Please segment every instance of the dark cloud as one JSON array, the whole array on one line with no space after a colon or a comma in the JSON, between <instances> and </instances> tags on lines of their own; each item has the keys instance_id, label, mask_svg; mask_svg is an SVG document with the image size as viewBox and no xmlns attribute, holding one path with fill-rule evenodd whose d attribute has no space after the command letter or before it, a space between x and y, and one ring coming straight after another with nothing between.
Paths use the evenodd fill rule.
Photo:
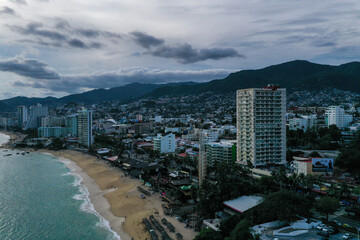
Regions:
<instances>
[{"instance_id":1,"label":"dark cloud","mask_svg":"<svg viewBox=\"0 0 360 240\"><path fill-rule=\"evenodd\" d=\"M194 49L191 45L187 44L182 44L184 45L170 46L163 45L149 51L148 54L159 57L175 59L181 63L185 64L208 60L208 59L217 60L229 57L245 57L239 54L235 49L229 48L222 48L202 49L198 50Z\"/></svg>"},{"instance_id":2,"label":"dark cloud","mask_svg":"<svg viewBox=\"0 0 360 240\"><path fill-rule=\"evenodd\" d=\"M10 15L15 16L16 14L15 15L15 10L9 7L6 6L0 9L0 16L3 15Z\"/></svg>"},{"instance_id":3,"label":"dark cloud","mask_svg":"<svg viewBox=\"0 0 360 240\"><path fill-rule=\"evenodd\" d=\"M20 33L24 35L31 35L48 38L53 40L56 41L62 41L66 39L66 37L63 33L56 31L52 30L44 29L43 24L37 22L33 22L28 24L27 23L26 27L14 26L10 26L11 29Z\"/></svg>"},{"instance_id":4,"label":"dark cloud","mask_svg":"<svg viewBox=\"0 0 360 240\"><path fill-rule=\"evenodd\" d=\"M9 0L12 2L18 4L22 4L26 5L28 3L24 0Z\"/></svg>"},{"instance_id":5,"label":"dark cloud","mask_svg":"<svg viewBox=\"0 0 360 240\"><path fill-rule=\"evenodd\" d=\"M130 34L135 42L136 43L141 46L147 49L149 49L154 46L158 46L163 44L165 41L162 39L157 38L150 35L146 34L145 33L136 31L131 33Z\"/></svg>"},{"instance_id":6,"label":"dark cloud","mask_svg":"<svg viewBox=\"0 0 360 240\"><path fill-rule=\"evenodd\" d=\"M68 43L71 47L87 49L94 48L100 48L102 44L94 42L90 44L87 44L82 41L78 39L73 39L68 42Z\"/></svg>"},{"instance_id":7,"label":"dark cloud","mask_svg":"<svg viewBox=\"0 0 360 240\"><path fill-rule=\"evenodd\" d=\"M19 57L15 57L13 58L12 58L0 60L0 71L2 71L11 72L19 75L36 79L58 79L61 77L60 76L55 70L48 66L45 62L34 59L25 58Z\"/></svg>"},{"instance_id":8,"label":"dark cloud","mask_svg":"<svg viewBox=\"0 0 360 240\"><path fill-rule=\"evenodd\" d=\"M185 64L208 60L209 59L216 60L225 58L230 57L245 57L238 53L235 49L231 48L216 48L202 49L198 50L193 48L190 44L181 44L173 46L166 45L164 40L152 36L141 32L132 32L130 34L135 42L140 46L149 50L144 54L148 54L154 56L174 59L181 63Z\"/></svg>"},{"instance_id":9,"label":"dark cloud","mask_svg":"<svg viewBox=\"0 0 360 240\"><path fill-rule=\"evenodd\" d=\"M45 24L38 22L32 22L24 26L14 25L7 25L11 30L26 36L26 39L22 39L17 41L30 43L45 46L69 48L90 49L97 49L106 45L109 41L116 44L118 40L123 38L121 34L112 32L88 28L81 28L72 26L67 20L60 18L50 18Z\"/></svg>"},{"instance_id":10,"label":"dark cloud","mask_svg":"<svg viewBox=\"0 0 360 240\"><path fill-rule=\"evenodd\" d=\"M68 44L73 47L82 48L87 48L86 44L82 41L78 39L73 39L69 41Z\"/></svg>"}]
</instances>

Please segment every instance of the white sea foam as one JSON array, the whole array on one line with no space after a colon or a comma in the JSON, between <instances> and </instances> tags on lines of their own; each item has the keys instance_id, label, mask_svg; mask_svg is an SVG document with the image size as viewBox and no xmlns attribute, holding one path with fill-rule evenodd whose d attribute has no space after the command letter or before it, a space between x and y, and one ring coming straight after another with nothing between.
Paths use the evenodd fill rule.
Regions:
<instances>
[{"instance_id":1,"label":"white sea foam","mask_svg":"<svg viewBox=\"0 0 360 240\"><path fill-rule=\"evenodd\" d=\"M81 183L83 179L81 176L71 171L74 171L74 169L71 169L68 165L73 163L69 161L64 159L61 159L61 163L62 161L70 170L70 172L66 173L66 175L69 174L74 176L74 181L72 185L79 188L80 193L73 196L73 199L80 201L82 201L80 208L82 211L87 212L93 214L99 218L99 223L97 223L97 226L102 227L106 229L111 232L113 236L112 237L111 239L116 239L121 240L120 236L113 230L112 229L109 222L98 213L95 209L93 204L91 203L90 196L88 189L83 185Z\"/></svg>"},{"instance_id":2,"label":"white sea foam","mask_svg":"<svg viewBox=\"0 0 360 240\"><path fill-rule=\"evenodd\" d=\"M10 138L11 137L5 134L0 133L0 148L3 144L7 144L5 143L9 142Z\"/></svg>"}]
</instances>

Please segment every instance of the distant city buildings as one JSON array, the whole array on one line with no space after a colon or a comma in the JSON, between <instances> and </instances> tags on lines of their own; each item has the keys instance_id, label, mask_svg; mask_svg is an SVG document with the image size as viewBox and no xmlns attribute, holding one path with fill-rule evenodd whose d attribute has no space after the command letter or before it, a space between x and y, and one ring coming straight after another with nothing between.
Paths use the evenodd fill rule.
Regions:
<instances>
[{"instance_id":1,"label":"distant city buildings","mask_svg":"<svg viewBox=\"0 0 360 240\"><path fill-rule=\"evenodd\" d=\"M286 161L286 89L271 86L264 88L241 89L237 91L236 107L237 109L237 161L242 164L246 164L249 162L256 166L271 164L284 164Z\"/></svg>"},{"instance_id":2,"label":"distant city buildings","mask_svg":"<svg viewBox=\"0 0 360 240\"><path fill-rule=\"evenodd\" d=\"M349 114L346 114L344 109L339 106L331 106L327 108L325 114L325 122L328 126L332 125L336 125L337 127L341 129L349 127L350 123L353 121L353 116Z\"/></svg>"},{"instance_id":3,"label":"distant city buildings","mask_svg":"<svg viewBox=\"0 0 360 240\"><path fill-rule=\"evenodd\" d=\"M310 128L316 127L317 125L317 116L315 115L302 115L297 117L291 118L289 120L289 128L290 130L294 130L301 129L305 131Z\"/></svg>"},{"instance_id":4,"label":"distant city buildings","mask_svg":"<svg viewBox=\"0 0 360 240\"><path fill-rule=\"evenodd\" d=\"M24 129L26 130L29 129L36 129L40 127L41 125L41 121L42 117L46 117L48 114L48 108L47 106L43 106L40 104L38 104L35 106L30 107L28 120L27 121Z\"/></svg>"}]
</instances>

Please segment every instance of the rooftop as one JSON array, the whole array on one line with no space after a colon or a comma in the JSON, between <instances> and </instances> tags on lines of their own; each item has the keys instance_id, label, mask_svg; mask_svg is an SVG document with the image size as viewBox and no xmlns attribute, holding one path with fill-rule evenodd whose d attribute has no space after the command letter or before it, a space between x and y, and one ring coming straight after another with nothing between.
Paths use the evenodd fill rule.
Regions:
<instances>
[{"instance_id":1,"label":"rooftop","mask_svg":"<svg viewBox=\"0 0 360 240\"><path fill-rule=\"evenodd\" d=\"M243 196L236 199L228 201L223 202L224 205L228 207L241 213L246 211L251 208L252 208L261 203L262 197L254 196Z\"/></svg>"}]
</instances>

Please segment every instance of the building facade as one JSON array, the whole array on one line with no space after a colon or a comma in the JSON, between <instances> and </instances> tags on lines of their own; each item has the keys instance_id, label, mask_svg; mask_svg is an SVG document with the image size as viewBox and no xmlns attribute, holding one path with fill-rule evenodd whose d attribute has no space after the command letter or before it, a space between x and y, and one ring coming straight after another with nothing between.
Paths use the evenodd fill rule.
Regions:
<instances>
[{"instance_id":1,"label":"building facade","mask_svg":"<svg viewBox=\"0 0 360 240\"><path fill-rule=\"evenodd\" d=\"M17 116L18 124L18 128L24 128L28 118L28 110L26 106L20 106L18 107L17 108Z\"/></svg>"},{"instance_id":2,"label":"building facade","mask_svg":"<svg viewBox=\"0 0 360 240\"><path fill-rule=\"evenodd\" d=\"M92 117L93 111L82 108L78 113L78 130L79 144L89 147L93 144L92 124Z\"/></svg>"},{"instance_id":3,"label":"building facade","mask_svg":"<svg viewBox=\"0 0 360 240\"><path fill-rule=\"evenodd\" d=\"M38 104L35 106L30 107L29 116L25 126L25 131L26 129L30 129L39 128L41 125L41 121L42 117L46 117L48 114L48 108L47 106L43 106L40 104Z\"/></svg>"},{"instance_id":4,"label":"building facade","mask_svg":"<svg viewBox=\"0 0 360 240\"><path fill-rule=\"evenodd\" d=\"M339 106L331 106L327 108L325 114L325 124L326 122L327 126L334 125L341 129L349 127L350 124L353 120L353 116L349 114L346 114L344 109Z\"/></svg>"},{"instance_id":5,"label":"building facade","mask_svg":"<svg viewBox=\"0 0 360 240\"><path fill-rule=\"evenodd\" d=\"M161 153L170 153L175 152L176 145L175 140L175 135L171 133L168 133L163 136L160 134L158 134L156 138L153 139L154 146L154 150L158 151Z\"/></svg>"},{"instance_id":6,"label":"building facade","mask_svg":"<svg viewBox=\"0 0 360 240\"><path fill-rule=\"evenodd\" d=\"M255 167L270 164L286 164L286 89L274 87L243 89L237 91L237 161L242 164L246 164L250 161Z\"/></svg>"},{"instance_id":7,"label":"building facade","mask_svg":"<svg viewBox=\"0 0 360 240\"><path fill-rule=\"evenodd\" d=\"M78 115L76 114L72 115L70 115L65 118L66 134L69 136L73 137L77 137L78 135Z\"/></svg>"},{"instance_id":8,"label":"building facade","mask_svg":"<svg viewBox=\"0 0 360 240\"><path fill-rule=\"evenodd\" d=\"M215 164L216 163L225 163L230 164L235 162L236 158L236 143L232 141L225 141L221 142L209 142L205 144L205 148L207 163L210 166Z\"/></svg>"},{"instance_id":9,"label":"building facade","mask_svg":"<svg viewBox=\"0 0 360 240\"><path fill-rule=\"evenodd\" d=\"M55 127L42 127L38 128L38 136L41 137L54 137L58 138L61 137L65 137L66 135L66 128L64 127L59 126Z\"/></svg>"}]
</instances>

